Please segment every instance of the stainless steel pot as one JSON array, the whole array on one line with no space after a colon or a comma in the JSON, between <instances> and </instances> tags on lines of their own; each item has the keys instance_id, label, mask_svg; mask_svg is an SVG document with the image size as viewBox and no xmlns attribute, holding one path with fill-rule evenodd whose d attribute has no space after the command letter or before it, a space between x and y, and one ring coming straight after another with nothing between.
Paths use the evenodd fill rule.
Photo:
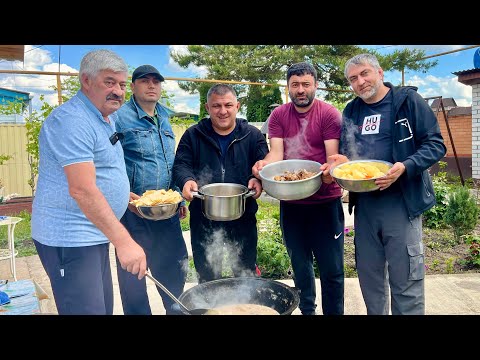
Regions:
<instances>
[{"instance_id":1,"label":"stainless steel pot","mask_svg":"<svg viewBox=\"0 0 480 360\"><path fill-rule=\"evenodd\" d=\"M202 200L202 212L208 219L216 221L229 221L238 219L244 214L246 198L253 196L256 192L254 189L250 190L244 185L231 183L212 183L201 187L197 192L192 192L192 195Z\"/></svg>"},{"instance_id":2,"label":"stainless steel pot","mask_svg":"<svg viewBox=\"0 0 480 360\"><path fill-rule=\"evenodd\" d=\"M348 179L340 178L335 175L335 169L340 168L345 165L358 163L359 164L363 163L367 163L371 164L375 166L384 173L387 173L393 165L392 163L386 161L370 159L364 160L355 160L340 164L335 167L330 168L330 173L337 183L343 188L349 191L354 192L369 192L374 191L380 188L374 183L378 177L374 178L366 179Z\"/></svg>"}]
</instances>

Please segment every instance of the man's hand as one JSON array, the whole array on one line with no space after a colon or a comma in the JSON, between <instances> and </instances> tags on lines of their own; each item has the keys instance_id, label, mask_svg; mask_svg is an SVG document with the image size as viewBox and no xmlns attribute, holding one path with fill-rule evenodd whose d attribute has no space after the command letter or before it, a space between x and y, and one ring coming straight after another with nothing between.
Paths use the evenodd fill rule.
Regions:
<instances>
[{"instance_id":1,"label":"man's hand","mask_svg":"<svg viewBox=\"0 0 480 360\"><path fill-rule=\"evenodd\" d=\"M132 200L136 200L140 198L140 196L132 192L130 192L129 202L128 206L129 211L133 212L134 213L138 216L143 218L143 217L138 211L137 207L134 205L130 203Z\"/></svg>"},{"instance_id":2,"label":"man's hand","mask_svg":"<svg viewBox=\"0 0 480 360\"><path fill-rule=\"evenodd\" d=\"M192 201L193 199L192 191L198 191L198 187L197 183L193 180L188 180L184 185L182 192L182 195L184 199L188 201Z\"/></svg>"},{"instance_id":3,"label":"man's hand","mask_svg":"<svg viewBox=\"0 0 480 360\"><path fill-rule=\"evenodd\" d=\"M320 168L321 174L321 179L323 183L327 184L331 184L334 180L330 173L329 172L331 165L328 163L323 163Z\"/></svg>"},{"instance_id":4,"label":"man's hand","mask_svg":"<svg viewBox=\"0 0 480 360\"><path fill-rule=\"evenodd\" d=\"M376 179L375 184L380 187L379 188L380 190L384 190L390 186L392 184L404 173L406 169L404 164L401 162L396 162L384 177L383 177Z\"/></svg>"},{"instance_id":5,"label":"man's hand","mask_svg":"<svg viewBox=\"0 0 480 360\"><path fill-rule=\"evenodd\" d=\"M256 194L252 196L255 199L259 198L263 190L261 182L259 180L255 178L251 178L248 183L248 188L251 189L255 189L256 193Z\"/></svg>"},{"instance_id":6,"label":"man's hand","mask_svg":"<svg viewBox=\"0 0 480 360\"><path fill-rule=\"evenodd\" d=\"M130 241L120 246L116 247L116 253L121 265L122 269L126 270L134 275L138 274L138 278L139 280L143 278L147 269L147 265L146 256L144 250L134 241Z\"/></svg>"},{"instance_id":7,"label":"man's hand","mask_svg":"<svg viewBox=\"0 0 480 360\"><path fill-rule=\"evenodd\" d=\"M269 163L268 161L264 160L259 160L253 165L252 169L252 173L256 178L260 179L259 172L259 171L263 169L263 167Z\"/></svg>"},{"instance_id":8,"label":"man's hand","mask_svg":"<svg viewBox=\"0 0 480 360\"><path fill-rule=\"evenodd\" d=\"M186 217L188 213L188 208L185 204L184 206L180 206L179 211L179 216L180 220L186 218Z\"/></svg>"},{"instance_id":9,"label":"man's hand","mask_svg":"<svg viewBox=\"0 0 480 360\"><path fill-rule=\"evenodd\" d=\"M349 161L349 160L346 156L339 154L336 154L329 156L328 159L327 159L329 163L329 170L332 168L337 166L338 165Z\"/></svg>"}]
</instances>

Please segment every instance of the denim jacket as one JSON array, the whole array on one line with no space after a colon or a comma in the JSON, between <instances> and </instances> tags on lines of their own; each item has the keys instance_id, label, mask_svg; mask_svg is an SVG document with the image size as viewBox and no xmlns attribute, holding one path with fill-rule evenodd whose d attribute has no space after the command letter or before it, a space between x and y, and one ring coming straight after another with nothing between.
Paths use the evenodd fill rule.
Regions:
<instances>
[{"instance_id":1,"label":"denim jacket","mask_svg":"<svg viewBox=\"0 0 480 360\"><path fill-rule=\"evenodd\" d=\"M123 134L123 138L120 140L124 151L124 155L127 173L130 183L130 190L140 196L147 190L169 189L170 188L181 192L178 187L174 187L171 180L172 170L175 154L175 136L168 118L168 114L162 105L157 102L156 109L158 116L158 129L154 122L140 106L135 102L133 94L129 101L122 106L117 112L118 120L116 123L116 131Z\"/></svg>"}]
</instances>

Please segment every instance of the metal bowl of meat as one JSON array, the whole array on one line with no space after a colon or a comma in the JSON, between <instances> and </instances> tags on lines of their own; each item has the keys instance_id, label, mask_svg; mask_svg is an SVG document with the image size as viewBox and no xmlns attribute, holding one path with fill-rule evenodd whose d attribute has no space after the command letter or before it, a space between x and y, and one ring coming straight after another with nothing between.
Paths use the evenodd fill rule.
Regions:
<instances>
[{"instance_id":1,"label":"metal bowl of meat","mask_svg":"<svg viewBox=\"0 0 480 360\"><path fill-rule=\"evenodd\" d=\"M355 160L343 163L331 168L330 173L337 183L343 188L352 192L370 192L380 189L375 183L375 180L386 175L386 174L393 165L392 163L380 160L364 159L366 160Z\"/></svg>"},{"instance_id":2,"label":"metal bowl of meat","mask_svg":"<svg viewBox=\"0 0 480 360\"><path fill-rule=\"evenodd\" d=\"M279 200L298 200L306 198L314 194L320 189L322 181L321 178L320 163L315 161L299 159L289 159L268 164L262 168L259 173L262 183L263 188L267 194Z\"/></svg>"},{"instance_id":3,"label":"metal bowl of meat","mask_svg":"<svg viewBox=\"0 0 480 360\"><path fill-rule=\"evenodd\" d=\"M142 216L147 219L152 220L163 220L168 219L172 217L177 213L179 206L181 202L176 203L158 204L150 206L143 205L137 206L137 209Z\"/></svg>"}]
</instances>

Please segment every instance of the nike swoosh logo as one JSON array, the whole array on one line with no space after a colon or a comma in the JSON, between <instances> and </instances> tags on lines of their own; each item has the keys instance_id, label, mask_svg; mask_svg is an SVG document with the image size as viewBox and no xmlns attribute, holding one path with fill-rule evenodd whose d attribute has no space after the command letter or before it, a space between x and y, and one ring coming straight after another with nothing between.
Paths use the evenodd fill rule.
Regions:
<instances>
[{"instance_id":1,"label":"nike swoosh logo","mask_svg":"<svg viewBox=\"0 0 480 360\"><path fill-rule=\"evenodd\" d=\"M337 239L341 236L342 232L338 233L340 234L334 235L334 238Z\"/></svg>"}]
</instances>

